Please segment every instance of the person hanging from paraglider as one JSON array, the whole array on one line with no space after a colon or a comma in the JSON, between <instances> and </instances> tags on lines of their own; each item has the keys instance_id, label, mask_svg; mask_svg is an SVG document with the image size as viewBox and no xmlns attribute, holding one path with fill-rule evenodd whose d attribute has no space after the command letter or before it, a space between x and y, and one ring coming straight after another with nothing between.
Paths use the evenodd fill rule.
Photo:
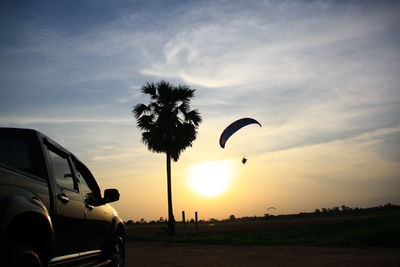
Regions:
<instances>
[{"instance_id":1,"label":"person hanging from paraglider","mask_svg":"<svg viewBox=\"0 0 400 267\"><path fill-rule=\"evenodd\" d=\"M224 129L224 130L221 134L219 141L221 148L225 148L225 145L229 138L236 132L243 127L244 127L250 124L257 124L261 127L262 127L260 123L256 120L251 118L243 118L238 120L237 120L232 123ZM245 165L248 159L244 156L241 161L243 165Z\"/></svg>"}]
</instances>

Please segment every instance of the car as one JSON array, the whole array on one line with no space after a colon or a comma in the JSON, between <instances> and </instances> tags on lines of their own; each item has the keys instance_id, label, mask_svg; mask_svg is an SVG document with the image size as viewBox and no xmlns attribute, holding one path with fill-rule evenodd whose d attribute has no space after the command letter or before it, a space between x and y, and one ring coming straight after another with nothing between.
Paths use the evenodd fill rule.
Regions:
<instances>
[{"instance_id":1,"label":"car","mask_svg":"<svg viewBox=\"0 0 400 267\"><path fill-rule=\"evenodd\" d=\"M125 250L125 229L124 224L116 211L109 203L119 200L120 195L117 189L106 189L103 195L94 177L88 168L76 156L44 134L36 130L15 128L0 128L0 240L1 266L119 266L124 266Z\"/></svg>"}]
</instances>

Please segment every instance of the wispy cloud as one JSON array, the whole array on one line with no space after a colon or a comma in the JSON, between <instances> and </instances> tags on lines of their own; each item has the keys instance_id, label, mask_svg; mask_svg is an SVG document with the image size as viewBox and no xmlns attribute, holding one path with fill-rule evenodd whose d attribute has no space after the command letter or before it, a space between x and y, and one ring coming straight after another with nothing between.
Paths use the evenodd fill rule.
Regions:
<instances>
[{"instance_id":1,"label":"wispy cloud","mask_svg":"<svg viewBox=\"0 0 400 267\"><path fill-rule=\"evenodd\" d=\"M85 1L72 5L58 2L21 4L11 1L4 4L0 14L0 125L5 126L36 128L44 132L75 153L102 173L118 173L118 177L127 177L134 173L147 178L150 162L155 165L153 156L140 141L140 134L131 115L131 107L138 103L145 103L149 100L140 93L140 87L147 81L166 79L174 83L185 83L197 89L193 107L199 108L204 119L195 146L184 155L192 160L221 160L218 153L209 154L212 149L218 149L217 140L219 134L227 124L240 117L256 117L264 126L258 131L244 131L242 140L238 134L223 155L229 157L233 153L242 153L236 142L248 152L265 160L273 154L288 154L292 151L313 151L313 146L334 150L339 143L344 154L353 149L359 158L356 164L374 161L377 166L369 168L377 173L389 165L391 180L400 160L400 116L400 91L399 16L400 4L396 1L339 2L335 1L222 1L155 2L137 1L114 4L102 1ZM346 173L328 170L322 173L336 181ZM350 158L335 163L350 166L354 157ZM299 169L308 167L303 161L299 161ZM354 167L353 171L362 176L362 171ZM282 169L287 169L286 162L280 162ZM303 174L319 176L319 172ZM262 177L264 173L256 173L254 177ZM65 10L75 11L73 16Z\"/></svg>"},{"instance_id":2,"label":"wispy cloud","mask_svg":"<svg viewBox=\"0 0 400 267\"><path fill-rule=\"evenodd\" d=\"M127 119L113 118L98 118L100 117L94 118L66 118L36 117L22 116L24 117L14 116L9 116L6 118L1 118L0 123L5 124L25 125L32 124L64 124L69 123L67 124L74 123L78 124L99 123L118 124L125 123L132 123L132 120Z\"/></svg>"},{"instance_id":3,"label":"wispy cloud","mask_svg":"<svg viewBox=\"0 0 400 267\"><path fill-rule=\"evenodd\" d=\"M398 22L392 17L386 18L390 9L385 9L379 14L371 14L372 10L361 9L350 5L347 10L337 8L334 4L319 8L312 4L305 4L307 8L291 9L282 9L281 4L277 2L265 7L261 11L242 6L230 14L224 12L226 8L222 6L204 6L191 12L181 19L183 27L169 38L163 49L162 57L152 63L152 67L143 69L142 73L155 76L180 78L190 83L208 87L221 87L242 85L257 82L266 82L270 86L294 84L316 78L320 74L317 68L320 62L328 62L333 58L340 57L340 53L354 51L363 39L370 40ZM193 18L202 18L209 13L219 14L209 21L201 23L197 21L193 22ZM264 17L258 16L263 10L269 14ZM325 54L326 58L321 57L321 52ZM276 9L278 14L272 14ZM367 11L366 15L361 13Z\"/></svg>"}]
</instances>

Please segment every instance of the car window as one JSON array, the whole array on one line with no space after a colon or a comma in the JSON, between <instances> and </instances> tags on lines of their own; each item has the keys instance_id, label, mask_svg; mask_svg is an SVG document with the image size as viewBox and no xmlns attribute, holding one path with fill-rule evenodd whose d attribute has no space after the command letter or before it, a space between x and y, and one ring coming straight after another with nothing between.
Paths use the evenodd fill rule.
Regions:
<instances>
[{"instance_id":1,"label":"car window","mask_svg":"<svg viewBox=\"0 0 400 267\"><path fill-rule=\"evenodd\" d=\"M45 177L46 175L44 163L44 160L41 156L40 146L37 141L36 137L31 134L27 133L0 131L0 163L12 168L19 170L41 177Z\"/></svg>"},{"instance_id":2,"label":"car window","mask_svg":"<svg viewBox=\"0 0 400 267\"><path fill-rule=\"evenodd\" d=\"M89 186L82 174L78 171L78 178L81 185L81 189L86 199L92 199L96 197L94 192Z\"/></svg>"},{"instance_id":3,"label":"car window","mask_svg":"<svg viewBox=\"0 0 400 267\"><path fill-rule=\"evenodd\" d=\"M77 174L81 189L86 200L87 199L98 200L100 197L98 193L98 190L96 190L96 186L93 185L94 178L93 177L89 170L82 164L78 161L77 160L73 160L75 167L77 171Z\"/></svg>"},{"instance_id":4,"label":"car window","mask_svg":"<svg viewBox=\"0 0 400 267\"><path fill-rule=\"evenodd\" d=\"M19 169L26 171L31 172L32 167L32 163L29 154L29 150L28 145L26 141L22 139L2 139L0 142L1 151L0 156L0 162L6 165Z\"/></svg>"},{"instance_id":5,"label":"car window","mask_svg":"<svg viewBox=\"0 0 400 267\"><path fill-rule=\"evenodd\" d=\"M49 153L51 160L53 168L54 176L57 183L58 184L62 186L72 190L76 190L77 188L76 184L74 180L70 166L68 160L65 156L59 154L59 153L49 150Z\"/></svg>"}]
</instances>

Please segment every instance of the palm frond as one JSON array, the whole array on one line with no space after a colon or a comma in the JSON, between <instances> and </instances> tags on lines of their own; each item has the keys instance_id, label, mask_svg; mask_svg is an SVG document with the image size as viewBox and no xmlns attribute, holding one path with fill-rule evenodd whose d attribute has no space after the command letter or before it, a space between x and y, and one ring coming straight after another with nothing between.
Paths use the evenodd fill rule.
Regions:
<instances>
[{"instance_id":1,"label":"palm frond","mask_svg":"<svg viewBox=\"0 0 400 267\"><path fill-rule=\"evenodd\" d=\"M149 108L152 110L150 112L154 114L159 114L161 112L161 108L158 104L157 102L152 102L149 104Z\"/></svg>"},{"instance_id":2,"label":"palm frond","mask_svg":"<svg viewBox=\"0 0 400 267\"><path fill-rule=\"evenodd\" d=\"M142 86L142 90L141 88L142 93L150 95L151 99L156 99L157 97L157 89L156 85L152 82L151 83L147 82L146 83L146 84Z\"/></svg>"},{"instance_id":3,"label":"palm frond","mask_svg":"<svg viewBox=\"0 0 400 267\"><path fill-rule=\"evenodd\" d=\"M180 155L187 147L191 147L193 142L196 138L197 136L197 132L195 126L189 123L184 123L182 124L174 130L174 137L175 137L171 142L172 144L170 148L170 153L173 160L176 161L179 159Z\"/></svg>"},{"instance_id":4,"label":"palm frond","mask_svg":"<svg viewBox=\"0 0 400 267\"><path fill-rule=\"evenodd\" d=\"M199 125L202 121L200 114L197 109L195 109L185 114L185 120L186 122L190 122L194 124L195 126L199 126Z\"/></svg>"},{"instance_id":5,"label":"palm frond","mask_svg":"<svg viewBox=\"0 0 400 267\"><path fill-rule=\"evenodd\" d=\"M163 140L158 135L151 131L147 131L149 132L143 132L142 135L142 142L147 146L150 151L158 153L162 153L166 151L165 149L165 145L163 144Z\"/></svg>"},{"instance_id":6,"label":"palm frond","mask_svg":"<svg viewBox=\"0 0 400 267\"><path fill-rule=\"evenodd\" d=\"M147 131L151 131L153 129L154 125L154 115L152 114L148 115L143 115L137 119L137 125L139 129Z\"/></svg>"},{"instance_id":7,"label":"palm frond","mask_svg":"<svg viewBox=\"0 0 400 267\"><path fill-rule=\"evenodd\" d=\"M133 114L135 118L139 118L143 113L150 111L150 107L144 104L137 104L137 105L133 107L132 111L132 115Z\"/></svg>"},{"instance_id":8,"label":"palm frond","mask_svg":"<svg viewBox=\"0 0 400 267\"><path fill-rule=\"evenodd\" d=\"M163 80L158 83L157 84L157 90L158 94L157 103L161 106L163 106L168 107L173 106L173 94L174 86L171 84Z\"/></svg>"},{"instance_id":9,"label":"palm frond","mask_svg":"<svg viewBox=\"0 0 400 267\"><path fill-rule=\"evenodd\" d=\"M185 85L178 85L180 86L176 87L175 94L176 94L176 98L181 101L189 101L194 95L195 90L194 89L190 89L190 87Z\"/></svg>"},{"instance_id":10,"label":"palm frond","mask_svg":"<svg viewBox=\"0 0 400 267\"><path fill-rule=\"evenodd\" d=\"M181 111L183 115L184 113L184 115L187 114L190 107L189 103L187 101L183 102L176 108L179 109L180 113Z\"/></svg>"}]
</instances>

